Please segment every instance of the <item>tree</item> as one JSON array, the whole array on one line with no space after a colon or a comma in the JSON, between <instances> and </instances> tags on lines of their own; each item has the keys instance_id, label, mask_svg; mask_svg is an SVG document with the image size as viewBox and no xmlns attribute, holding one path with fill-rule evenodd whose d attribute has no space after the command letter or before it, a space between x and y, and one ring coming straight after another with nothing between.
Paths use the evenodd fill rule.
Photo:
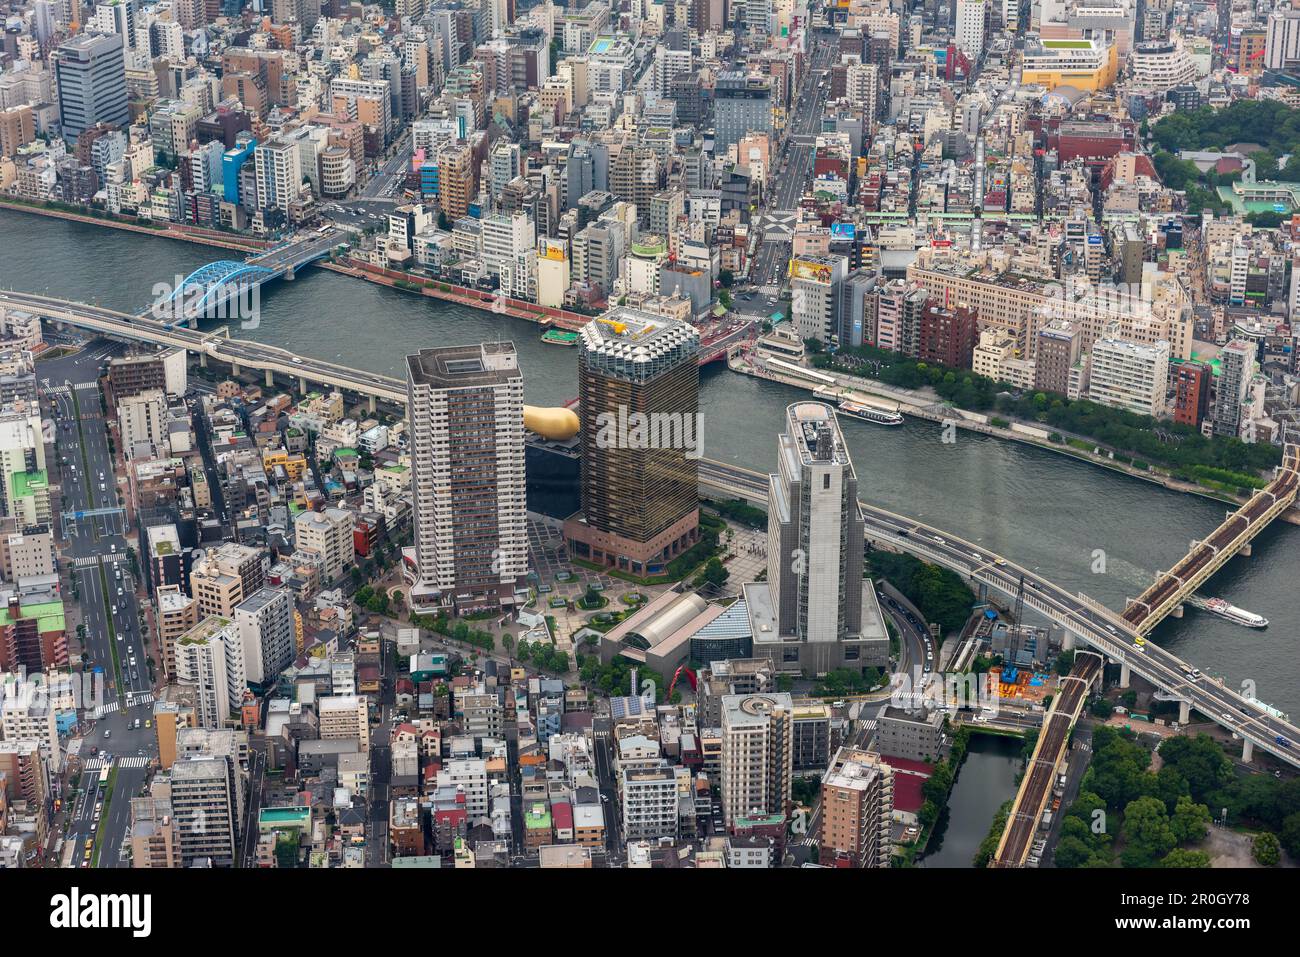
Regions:
<instances>
[{"instance_id":1,"label":"tree","mask_svg":"<svg viewBox=\"0 0 1300 957\"><path fill-rule=\"evenodd\" d=\"M1300 811L1289 816L1284 820L1281 830L1281 843L1287 853L1294 857L1300 857Z\"/></svg>"},{"instance_id":2,"label":"tree","mask_svg":"<svg viewBox=\"0 0 1300 957\"><path fill-rule=\"evenodd\" d=\"M1189 796L1178 797L1170 822L1170 828L1179 844L1197 843L1205 839L1211 818L1207 805L1194 803Z\"/></svg>"},{"instance_id":3,"label":"tree","mask_svg":"<svg viewBox=\"0 0 1300 957\"><path fill-rule=\"evenodd\" d=\"M1056 867L1063 868L1077 868L1085 866L1094 856L1093 851L1084 841L1074 835L1062 837L1057 846L1053 859Z\"/></svg>"},{"instance_id":4,"label":"tree","mask_svg":"<svg viewBox=\"0 0 1300 957\"><path fill-rule=\"evenodd\" d=\"M1124 811L1123 834L1126 844L1123 854L1124 867L1141 867L1150 866L1170 852L1176 846L1177 841L1164 806L1158 799L1149 796L1138 798L1128 803Z\"/></svg>"},{"instance_id":5,"label":"tree","mask_svg":"<svg viewBox=\"0 0 1300 957\"><path fill-rule=\"evenodd\" d=\"M1228 784L1233 777L1232 764L1220 745L1204 732L1193 737L1181 736L1168 738L1159 746L1159 753L1165 765L1175 767L1188 782L1191 796L1198 801L1204 801L1209 793Z\"/></svg>"},{"instance_id":6,"label":"tree","mask_svg":"<svg viewBox=\"0 0 1300 957\"><path fill-rule=\"evenodd\" d=\"M1207 852L1180 848L1174 848L1160 862L1163 868L1205 868L1210 866L1210 858Z\"/></svg>"},{"instance_id":7,"label":"tree","mask_svg":"<svg viewBox=\"0 0 1300 957\"><path fill-rule=\"evenodd\" d=\"M1171 815L1175 812L1181 798L1189 795L1189 788L1186 780L1176 768L1165 766L1150 779L1145 793L1160 799L1165 805L1167 810Z\"/></svg>"},{"instance_id":8,"label":"tree","mask_svg":"<svg viewBox=\"0 0 1300 957\"><path fill-rule=\"evenodd\" d=\"M1257 834L1252 844L1252 854L1256 862L1266 867L1276 866L1281 860L1281 847L1277 836L1268 831Z\"/></svg>"},{"instance_id":9,"label":"tree","mask_svg":"<svg viewBox=\"0 0 1300 957\"><path fill-rule=\"evenodd\" d=\"M1063 651L1057 656L1054 667L1056 674L1063 676L1068 675L1072 669L1075 661L1075 652L1072 650Z\"/></svg>"},{"instance_id":10,"label":"tree","mask_svg":"<svg viewBox=\"0 0 1300 957\"><path fill-rule=\"evenodd\" d=\"M719 587L729 579L729 573L717 556L709 559L700 575L695 580L695 585L698 587L707 583Z\"/></svg>"}]
</instances>

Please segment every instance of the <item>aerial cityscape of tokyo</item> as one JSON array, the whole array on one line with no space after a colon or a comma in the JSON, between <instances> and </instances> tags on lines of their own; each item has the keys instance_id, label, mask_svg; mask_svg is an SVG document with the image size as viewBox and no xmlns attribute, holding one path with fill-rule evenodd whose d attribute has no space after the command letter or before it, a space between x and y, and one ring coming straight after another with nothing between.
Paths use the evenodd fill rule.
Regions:
<instances>
[{"instance_id":1,"label":"aerial cityscape of tokyo","mask_svg":"<svg viewBox=\"0 0 1300 957\"><path fill-rule=\"evenodd\" d=\"M1266 878L1300 858L1300 291L1300 0L0 0L0 872L0 900L12 931L96 930L119 941L194 933L196 891L253 897L230 871L330 871L347 898L405 897L440 871L600 870L859 871L826 879L903 922L972 899L964 870L990 869L992 901L1068 893L1083 932L1283 930L1290 887ZM277 885L230 925L283 932L296 914ZM374 913L351 922L343 906L338 940L373 946Z\"/></svg>"}]
</instances>

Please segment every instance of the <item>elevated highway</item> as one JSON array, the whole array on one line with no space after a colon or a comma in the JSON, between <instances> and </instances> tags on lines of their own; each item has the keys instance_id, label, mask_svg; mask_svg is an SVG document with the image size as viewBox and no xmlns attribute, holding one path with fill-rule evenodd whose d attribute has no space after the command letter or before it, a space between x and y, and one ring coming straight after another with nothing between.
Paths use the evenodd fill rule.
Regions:
<instances>
[{"instance_id":1,"label":"elevated highway","mask_svg":"<svg viewBox=\"0 0 1300 957\"><path fill-rule=\"evenodd\" d=\"M275 374L298 379L302 387L309 383L325 385L377 399L405 405L406 383L392 377L368 373L335 363L300 357L286 350L251 341L231 338L223 332L204 333L172 323L165 323L148 316L133 315L83 303L10 291L0 291L0 304L35 313L45 318L112 337L183 349L196 354L205 362L210 358L231 364L234 369L251 369L267 372L268 378Z\"/></svg>"},{"instance_id":2,"label":"elevated highway","mask_svg":"<svg viewBox=\"0 0 1300 957\"><path fill-rule=\"evenodd\" d=\"M1243 740L1243 759L1249 761L1257 747L1300 769L1300 729L1217 680L1204 675L1188 663L1146 639L1121 615L1083 594L1074 595L1038 575L957 536L890 511L860 502L867 537L873 544L908 553L952 570L973 582L997 590L1013 601L1025 581L1024 604L1048 618L1072 636L1121 666L1121 685L1126 685L1131 674L1136 674L1183 703L1180 719L1185 722L1192 708ZM705 459L700 461L700 490L705 495L743 498L757 504L766 504L768 479L764 473Z\"/></svg>"},{"instance_id":3,"label":"elevated highway","mask_svg":"<svg viewBox=\"0 0 1300 957\"><path fill-rule=\"evenodd\" d=\"M1284 447L1283 461L1273 481L1253 495L1249 501L1233 512L1203 541L1195 543L1186 555L1169 571L1160 573L1153 584L1135 599L1131 599L1122 616L1138 634L1147 634L1162 620L1192 596L1196 590L1228 561L1248 546L1251 540L1273 520L1295 502L1300 484L1300 446L1289 444Z\"/></svg>"},{"instance_id":4,"label":"elevated highway","mask_svg":"<svg viewBox=\"0 0 1300 957\"><path fill-rule=\"evenodd\" d=\"M162 318L155 317L155 309L138 316L90 304L42 295L0 290L0 304L37 314L48 319L116 338L184 349L199 356L204 365L209 358L231 364L236 371L252 369L266 373L268 387L274 375L297 379L304 390L308 383L327 386L370 398L372 409L377 400L404 405L407 399L406 381L394 377L366 372L323 360L299 356L287 350L230 336L227 329L206 333L188 327L164 313ZM754 336L755 324L743 321L734 328L721 329L701 343L700 365L725 358L731 347ZM258 259L280 269L286 261L303 263L327 254L331 244L325 236L318 241L285 253L289 260Z\"/></svg>"}]
</instances>

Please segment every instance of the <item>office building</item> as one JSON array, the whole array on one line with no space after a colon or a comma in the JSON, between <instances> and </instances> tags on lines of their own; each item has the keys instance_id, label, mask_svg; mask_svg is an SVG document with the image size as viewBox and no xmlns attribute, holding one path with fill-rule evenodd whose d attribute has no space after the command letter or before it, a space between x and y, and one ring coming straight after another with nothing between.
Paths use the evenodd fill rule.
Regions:
<instances>
[{"instance_id":1,"label":"office building","mask_svg":"<svg viewBox=\"0 0 1300 957\"><path fill-rule=\"evenodd\" d=\"M151 390L119 398L117 402L118 423L124 457L152 459L164 450L165 427L164 416L166 409L165 394L160 390Z\"/></svg>"},{"instance_id":2,"label":"office building","mask_svg":"<svg viewBox=\"0 0 1300 957\"><path fill-rule=\"evenodd\" d=\"M977 317L974 311L961 306L946 308L929 302L921 311L917 357L923 362L945 366L954 369L970 369L977 336Z\"/></svg>"},{"instance_id":3,"label":"office building","mask_svg":"<svg viewBox=\"0 0 1300 957\"><path fill-rule=\"evenodd\" d=\"M582 512L565 522L564 533L572 556L642 577L661 573L665 565L695 542L698 535L698 459L701 453L699 403L698 332L689 324L636 309L619 308L583 326L578 366L582 453L581 472Z\"/></svg>"},{"instance_id":4,"label":"office building","mask_svg":"<svg viewBox=\"0 0 1300 957\"><path fill-rule=\"evenodd\" d=\"M1110 87L1115 81L1118 70L1117 49L1115 44L1095 39L1042 39L1030 38L1026 40L1022 61L1021 83L1045 86L1049 91L1065 84L1083 92L1096 92Z\"/></svg>"},{"instance_id":5,"label":"office building","mask_svg":"<svg viewBox=\"0 0 1300 957\"><path fill-rule=\"evenodd\" d=\"M75 139L85 130L100 123L125 128L130 122L126 81L123 37L117 34L83 33L60 44L53 55L58 91L60 123L64 138Z\"/></svg>"},{"instance_id":6,"label":"office building","mask_svg":"<svg viewBox=\"0 0 1300 957\"><path fill-rule=\"evenodd\" d=\"M986 20L988 9L988 0L956 0L956 25L955 38L958 49L973 62L978 61L984 50Z\"/></svg>"},{"instance_id":7,"label":"office building","mask_svg":"<svg viewBox=\"0 0 1300 957\"><path fill-rule=\"evenodd\" d=\"M210 549L195 561L190 573L191 594L199 602L199 617L214 615L231 618L236 606L263 586L265 579L262 555L258 549L236 543L224 543L218 548Z\"/></svg>"},{"instance_id":8,"label":"office building","mask_svg":"<svg viewBox=\"0 0 1300 957\"><path fill-rule=\"evenodd\" d=\"M872 742L873 749L881 754L930 763L934 763L942 759L947 742L944 732L944 714L940 709L926 710L922 709L910 710L894 707L887 707L881 711L877 719L876 735Z\"/></svg>"},{"instance_id":9,"label":"office building","mask_svg":"<svg viewBox=\"0 0 1300 957\"><path fill-rule=\"evenodd\" d=\"M747 135L773 131L771 79L764 76L737 71L727 71L719 74L715 82L714 101L715 151L720 155Z\"/></svg>"},{"instance_id":10,"label":"office building","mask_svg":"<svg viewBox=\"0 0 1300 957\"><path fill-rule=\"evenodd\" d=\"M369 751L370 729L367 701L366 696L354 695L335 695L321 698L318 705L319 730L321 740L353 740L357 742L358 748L363 753Z\"/></svg>"},{"instance_id":11,"label":"office building","mask_svg":"<svg viewBox=\"0 0 1300 957\"><path fill-rule=\"evenodd\" d=\"M763 694L724 696L722 700L721 796L724 820L729 828L740 817L785 814L791 791L793 756L793 701L788 693L775 692Z\"/></svg>"},{"instance_id":12,"label":"office building","mask_svg":"<svg viewBox=\"0 0 1300 957\"><path fill-rule=\"evenodd\" d=\"M833 409L821 402L800 402L786 408L786 429L778 438L778 471L769 475L768 581L747 584L744 589L754 642L754 657L769 657L780 672L824 674L841 666L857 670L888 665L888 640L872 584L864 578L864 529L858 503L858 479Z\"/></svg>"},{"instance_id":13,"label":"office building","mask_svg":"<svg viewBox=\"0 0 1300 957\"><path fill-rule=\"evenodd\" d=\"M1267 33L1265 44L1265 64L1269 70L1281 70L1294 69L1300 65L1300 10L1290 7L1282 6L1268 14Z\"/></svg>"},{"instance_id":14,"label":"office building","mask_svg":"<svg viewBox=\"0 0 1300 957\"><path fill-rule=\"evenodd\" d=\"M878 754L846 747L838 751L822 782L820 827L816 839L819 851L819 861L823 866L857 868L889 868L892 854L891 832L893 807L894 771Z\"/></svg>"},{"instance_id":15,"label":"office building","mask_svg":"<svg viewBox=\"0 0 1300 957\"><path fill-rule=\"evenodd\" d=\"M1080 358L1080 336L1077 328L1069 322L1058 321L1039 329L1036 357L1034 365L1034 386L1036 390L1064 395L1069 395L1071 371Z\"/></svg>"},{"instance_id":16,"label":"office building","mask_svg":"<svg viewBox=\"0 0 1300 957\"><path fill-rule=\"evenodd\" d=\"M168 787L159 789L168 791L168 797L131 797L131 821L130 840L132 853L131 860L133 869L168 869L182 867L182 861L179 837L177 833L176 822Z\"/></svg>"},{"instance_id":17,"label":"office building","mask_svg":"<svg viewBox=\"0 0 1300 957\"><path fill-rule=\"evenodd\" d=\"M55 572L53 537L47 527L31 526L22 532L0 533L0 578L17 583L19 579L51 575ZM11 520L13 528L18 523Z\"/></svg>"},{"instance_id":18,"label":"office building","mask_svg":"<svg viewBox=\"0 0 1300 957\"><path fill-rule=\"evenodd\" d=\"M826 257L806 256L792 259L789 266L791 294L791 317L794 328L802 340L813 339L828 345L837 340L841 324L844 284L848 271L847 257L835 255Z\"/></svg>"},{"instance_id":19,"label":"office building","mask_svg":"<svg viewBox=\"0 0 1300 957\"><path fill-rule=\"evenodd\" d=\"M468 346L428 349L407 357L408 405L411 425L412 477L415 505L416 582L410 593L414 607L453 606L460 608L487 607L512 602L516 583L527 573L526 496L523 415L523 381L513 343L499 342Z\"/></svg>"},{"instance_id":20,"label":"office building","mask_svg":"<svg viewBox=\"0 0 1300 957\"><path fill-rule=\"evenodd\" d=\"M156 591L155 616L157 624L159 645L162 652L165 674L170 678L176 678L176 642L199 622L199 606L197 600L184 593L179 584L159 585Z\"/></svg>"}]
</instances>

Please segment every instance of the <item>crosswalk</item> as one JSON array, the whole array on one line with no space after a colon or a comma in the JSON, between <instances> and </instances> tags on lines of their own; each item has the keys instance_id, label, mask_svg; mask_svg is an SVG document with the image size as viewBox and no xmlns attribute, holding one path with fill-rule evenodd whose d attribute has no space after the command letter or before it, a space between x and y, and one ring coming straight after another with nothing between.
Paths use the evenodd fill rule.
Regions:
<instances>
[{"instance_id":1,"label":"crosswalk","mask_svg":"<svg viewBox=\"0 0 1300 957\"><path fill-rule=\"evenodd\" d=\"M793 237L796 219L796 213L792 211L774 211L763 214L760 218L760 226L765 241L775 241L788 240Z\"/></svg>"},{"instance_id":2,"label":"crosswalk","mask_svg":"<svg viewBox=\"0 0 1300 957\"><path fill-rule=\"evenodd\" d=\"M73 388L80 390L96 390L100 387L97 382L92 381L90 382L75 383Z\"/></svg>"},{"instance_id":3,"label":"crosswalk","mask_svg":"<svg viewBox=\"0 0 1300 957\"><path fill-rule=\"evenodd\" d=\"M74 567L80 568L95 567L101 559L109 564L113 564L126 560L124 555L116 553L109 553L111 554L92 556L81 556L74 559L73 562Z\"/></svg>"},{"instance_id":4,"label":"crosswalk","mask_svg":"<svg viewBox=\"0 0 1300 957\"><path fill-rule=\"evenodd\" d=\"M91 718L92 721L97 721L109 714L116 712L120 709L120 703L115 700L102 705L98 706L92 711Z\"/></svg>"},{"instance_id":5,"label":"crosswalk","mask_svg":"<svg viewBox=\"0 0 1300 957\"><path fill-rule=\"evenodd\" d=\"M152 704L155 700L154 695L150 692L139 693L127 692L128 707L137 707Z\"/></svg>"},{"instance_id":6,"label":"crosswalk","mask_svg":"<svg viewBox=\"0 0 1300 957\"><path fill-rule=\"evenodd\" d=\"M111 767L115 760L119 769L139 769L148 767L151 759L147 756L130 756L115 758L111 757L105 758L95 757L82 762L82 773L98 772L107 767Z\"/></svg>"}]
</instances>

